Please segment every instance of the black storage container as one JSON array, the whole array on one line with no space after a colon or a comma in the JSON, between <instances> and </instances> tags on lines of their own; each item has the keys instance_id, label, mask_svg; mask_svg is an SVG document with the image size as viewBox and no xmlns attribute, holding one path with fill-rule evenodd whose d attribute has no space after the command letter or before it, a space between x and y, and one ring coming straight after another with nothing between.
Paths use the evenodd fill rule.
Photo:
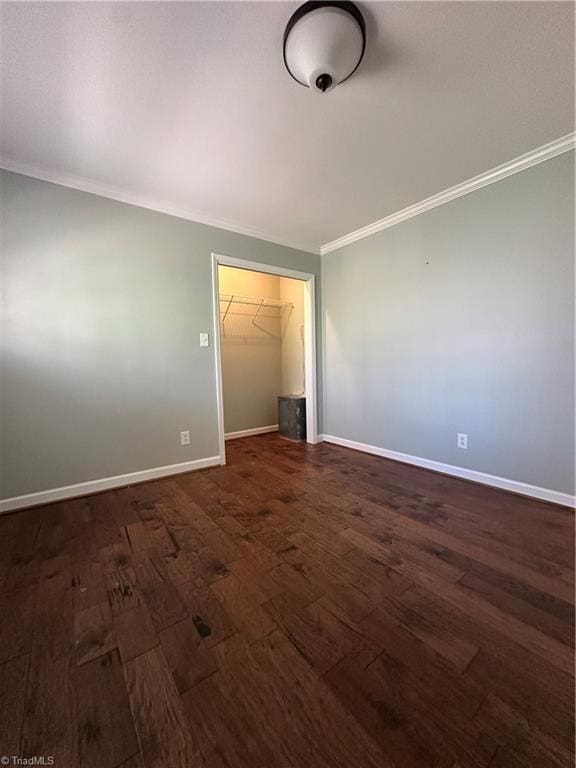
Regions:
<instances>
[{"instance_id":1,"label":"black storage container","mask_svg":"<svg viewBox=\"0 0 576 768\"><path fill-rule=\"evenodd\" d=\"M278 416L279 434L290 439L302 441L306 439L306 400L304 396L296 395L286 395L282 396L278 396Z\"/></svg>"}]
</instances>

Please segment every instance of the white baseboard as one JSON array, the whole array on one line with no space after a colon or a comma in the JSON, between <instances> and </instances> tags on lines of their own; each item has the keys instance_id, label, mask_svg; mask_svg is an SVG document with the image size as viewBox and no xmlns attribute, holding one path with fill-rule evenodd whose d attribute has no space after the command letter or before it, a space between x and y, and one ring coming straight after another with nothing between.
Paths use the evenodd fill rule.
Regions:
<instances>
[{"instance_id":1,"label":"white baseboard","mask_svg":"<svg viewBox=\"0 0 576 768\"><path fill-rule=\"evenodd\" d=\"M192 461L144 470L118 476L110 477L0 500L0 514L26 508L96 493L111 489L223 464L221 457L215 456ZM445 474L476 482L550 502L573 508L576 506L576 497L562 492L551 490L457 466L443 463L333 436L320 434L317 442L326 442L439 472ZM277 425L228 434L225 439L277 431Z\"/></svg>"},{"instance_id":2,"label":"white baseboard","mask_svg":"<svg viewBox=\"0 0 576 768\"><path fill-rule=\"evenodd\" d=\"M321 435L321 439L326 442L424 468L463 479L483 484L557 504L573 508L576 506L576 496L553 490L531 485L526 483L484 473L479 471L439 462L353 441L330 435Z\"/></svg>"},{"instance_id":3,"label":"white baseboard","mask_svg":"<svg viewBox=\"0 0 576 768\"><path fill-rule=\"evenodd\" d=\"M92 494L111 489L125 486L222 464L221 457L215 456L196 460L144 470L117 476L105 478L5 499L0 500L0 514L34 506L42 505L66 499Z\"/></svg>"},{"instance_id":4,"label":"white baseboard","mask_svg":"<svg viewBox=\"0 0 576 768\"><path fill-rule=\"evenodd\" d=\"M236 432L225 433L225 440L230 440L245 437L261 434L269 433L278 431L278 424L262 427L238 431Z\"/></svg>"}]
</instances>

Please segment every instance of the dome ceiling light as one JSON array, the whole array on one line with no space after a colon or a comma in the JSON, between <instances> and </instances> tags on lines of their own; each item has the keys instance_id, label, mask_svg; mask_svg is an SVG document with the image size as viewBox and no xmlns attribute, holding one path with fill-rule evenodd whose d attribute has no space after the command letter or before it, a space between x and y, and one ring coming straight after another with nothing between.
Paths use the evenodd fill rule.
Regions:
<instances>
[{"instance_id":1,"label":"dome ceiling light","mask_svg":"<svg viewBox=\"0 0 576 768\"><path fill-rule=\"evenodd\" d=\"M289 73L297 82L320 93L328 92L351 76L357 69L363 57L366 43L365 24L362 14L354 3L333 1L311 0L298 8L289 20L284 34L283 47L284 62Z\"/></svg>"}]
</instances>

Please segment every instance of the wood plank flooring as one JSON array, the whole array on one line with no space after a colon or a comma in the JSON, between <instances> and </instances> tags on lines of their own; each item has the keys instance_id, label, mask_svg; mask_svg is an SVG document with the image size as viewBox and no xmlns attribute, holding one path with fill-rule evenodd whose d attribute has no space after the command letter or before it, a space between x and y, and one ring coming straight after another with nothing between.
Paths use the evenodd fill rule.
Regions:
<instances>
[{"instance_id":1,"label":"wood plank flooring","mask_svg":"<svg viewBox=\"0 0 576 768\"><path fill-rule=\"evenodd\" d=\"M0 755L53 756L57 768L523 768L571 768L574 763L574 517L572 511L331 445L307 446L264 435L227 443L228 465L0 517L0 613Z\"/></svg>"}]
</instances>

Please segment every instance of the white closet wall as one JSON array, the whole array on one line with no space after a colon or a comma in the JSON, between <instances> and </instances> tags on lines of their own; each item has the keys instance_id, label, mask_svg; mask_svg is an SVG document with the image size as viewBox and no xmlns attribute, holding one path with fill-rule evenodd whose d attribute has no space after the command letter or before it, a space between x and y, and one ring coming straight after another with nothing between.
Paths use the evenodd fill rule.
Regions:
<instances>
[{"instance_id":1,"label":"white closet wall","mask_svg":"<svg viewBox=\"0 0 576 768\"><path fill-rule=\"evenodd\" d=\"M304 352L303 337L304 315L304 282L296 280L280 277L280 294L282 302L293 305L282 312L282 335L281 352L282 374L282 394L304 394Z\"/></svg>"}]
</instances>

